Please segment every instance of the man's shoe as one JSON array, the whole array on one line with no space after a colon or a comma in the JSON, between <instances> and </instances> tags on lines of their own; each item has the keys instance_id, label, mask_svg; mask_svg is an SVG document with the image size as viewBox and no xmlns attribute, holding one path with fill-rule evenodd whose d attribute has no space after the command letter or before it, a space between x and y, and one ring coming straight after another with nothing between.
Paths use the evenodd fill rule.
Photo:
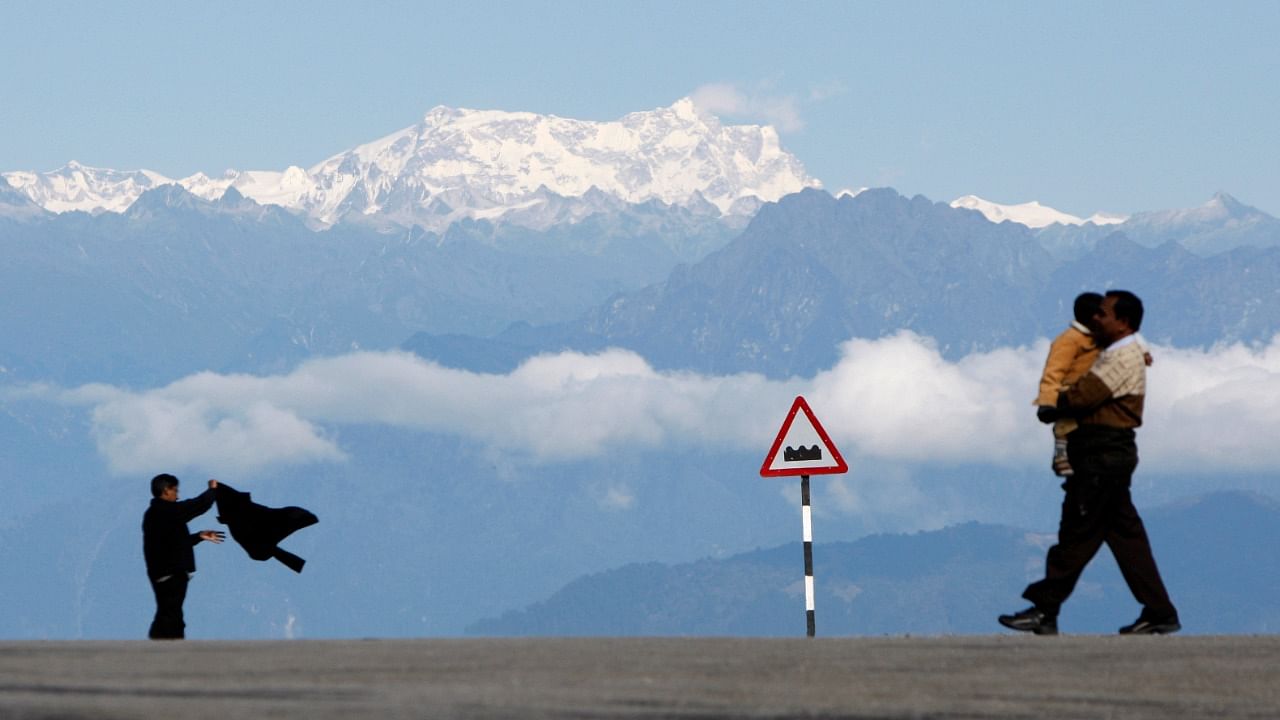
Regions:
<instances>
[{"instance_id":1,"label":"man's shoe","mask_svg":"<svg viewBox=\"0 0 1280 720\"><path fill-rule=\"evenodd\" d=\"M1177 632L1182 628L1176 617L1162 620L1153 620L1141 617L1131 624L1119 628L1119 635L1136 635L1169 634Z\"/></svg>"},{"instance_id":2,"label":"man's shoe","mask_svg":"<svg viewBox=\"0 0 1280 720\"><path fill-rule=\"evenodd\" d=\"M1029 632L1039 635L1058 635L1058 629L1055 615L1051 616L1042 610L1033 606L1017 613L1009 615L999 615L998 620L1004 627L1023 632Z\"/></svg>"}]
</instances>

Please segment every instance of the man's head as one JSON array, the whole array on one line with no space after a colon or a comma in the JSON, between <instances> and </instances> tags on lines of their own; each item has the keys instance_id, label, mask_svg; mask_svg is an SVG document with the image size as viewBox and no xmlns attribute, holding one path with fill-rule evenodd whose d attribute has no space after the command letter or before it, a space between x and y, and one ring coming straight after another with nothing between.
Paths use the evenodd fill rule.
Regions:
<instances>
[{"instance_id":1,"label":"man's head","mask_svg":"<svg viewBox=\"0 0 1280 720\"><path fill-rule=\"evenodd\" d=\"M1144 312L1141 300L1131 292L1122 290L1107 291L1094 318L1093 325L1099 342L1105 346L1139 331Z\"/></svg>"},{"instance_id":2,"label":"man's head","mask_svg":"<svg viewBox=\"0 0 1280 720\"><path fill-rule=\"evenodd\" d=\"M1075 320L1087 326L1091 325L1094 316L1097 312L1103 298L1101 294L1094 292L1084 292L1077 296L1074 302L1073 311Z\"/></svg>"},{"instance_id":3,"label":"man's head","mask_svg":"<svg viewBox=\"0 0 1280 720\"><path fill-rule=\"evenodd\" d=\"M176 501L178 497L179 479L173 475L165 473L154 476L151 481L151 491L154 498L170 501Z\"/></svg>"}]
</instances>

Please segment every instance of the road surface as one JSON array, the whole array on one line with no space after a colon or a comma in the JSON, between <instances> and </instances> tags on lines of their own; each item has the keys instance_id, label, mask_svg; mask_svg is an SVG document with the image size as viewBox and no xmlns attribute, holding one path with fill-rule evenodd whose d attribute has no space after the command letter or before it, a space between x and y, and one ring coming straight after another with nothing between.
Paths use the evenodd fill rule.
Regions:
<instances>
[{"instance_id":1,"label":"road surface","mask_svg":"<svg viewBox=\"0 0 1280 720\"><path fill-rule=\"evenodd\" d=\"M121 642L0 642L0 717L9 720L320 718L749 718L1257 718L1280 718L1280 636L1058 637L997 636L785 639L709 638L480 639Z\"/></svg>"}]
</instances>

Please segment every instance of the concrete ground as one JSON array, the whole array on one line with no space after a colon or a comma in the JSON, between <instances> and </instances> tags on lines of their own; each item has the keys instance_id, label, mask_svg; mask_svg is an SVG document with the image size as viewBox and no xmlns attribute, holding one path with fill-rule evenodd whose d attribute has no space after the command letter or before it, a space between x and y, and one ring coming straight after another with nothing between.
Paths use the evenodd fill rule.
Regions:
<instances>
[{"instance_id":1,"label":"concrete ground","mask_svg":"<svg viewBox=\"0 0 1280 720\"><path fill-rule=\"evenodd\" d=\"M1280 636L1045 637L1001 636L804 639L683 638L589 639L473 639L214 642L0 642L0 718L15 720L262 718L708 718L1280 718Z\"/></svg>"}]
</instances>

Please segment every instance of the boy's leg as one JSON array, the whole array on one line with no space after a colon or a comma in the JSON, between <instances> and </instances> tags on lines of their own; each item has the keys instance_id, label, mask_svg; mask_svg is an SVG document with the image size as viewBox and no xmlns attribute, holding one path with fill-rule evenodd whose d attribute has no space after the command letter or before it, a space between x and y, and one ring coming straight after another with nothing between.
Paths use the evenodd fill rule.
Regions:
<instances>
[{"instance_id":1,"label":"boy's leg","mask_svg":"<svg viewBox=\"0 0 1280 720\"><path fill-rule=\"evenodd\" d=\"M1051 466L1055 474L1061 477L1072 477L1074 473L1067 455L1067 435L1077 427L1077 423L1073 420L1059 420L1053 425L1054 437L1054 451Z\"/></svg>"}]
</instances>

